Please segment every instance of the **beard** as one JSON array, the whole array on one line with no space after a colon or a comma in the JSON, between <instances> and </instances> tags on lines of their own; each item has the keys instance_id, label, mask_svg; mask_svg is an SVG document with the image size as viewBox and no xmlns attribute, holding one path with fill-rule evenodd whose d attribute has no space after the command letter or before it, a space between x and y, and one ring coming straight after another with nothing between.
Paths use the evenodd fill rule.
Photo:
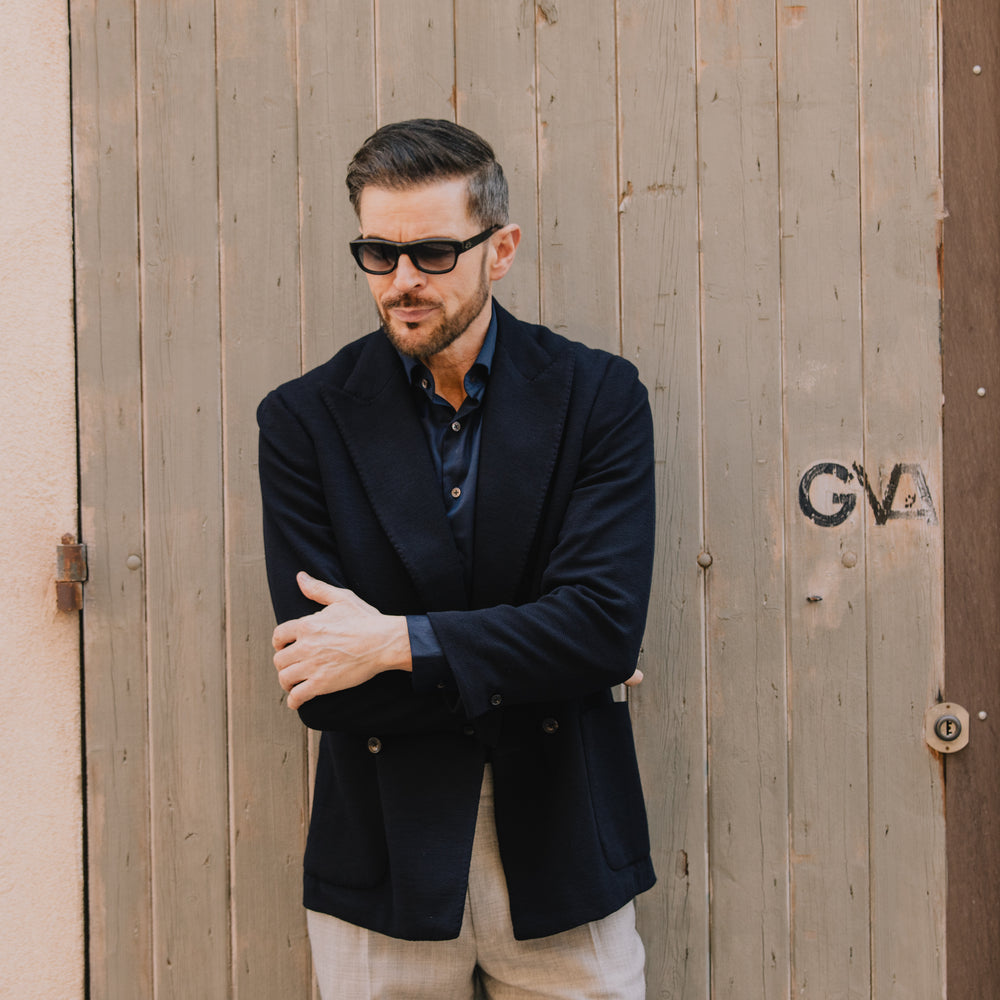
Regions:
<instances>
[{"instance_id":1,"label":"beard","mask_svg":"<svg viewBox=\"0 0 1000 1000\"><path fill-rule=\"evenodd\" d=\"M424 362L429 358L443 351L458 339L485 307L490 295L490 284L484 255L484 263L478 284L473 294L452 313L445 313L434 327L424 334L419 342L414 342L405 337L403 330L414 330L420 325L416 323L397 323L390 318L389 311L394 308L417 308L439 305L436 301L422 299L417 295L405 294L383 300L378 306L382 327L390 342L400 353Z\"/></svg>"}]
</instances>

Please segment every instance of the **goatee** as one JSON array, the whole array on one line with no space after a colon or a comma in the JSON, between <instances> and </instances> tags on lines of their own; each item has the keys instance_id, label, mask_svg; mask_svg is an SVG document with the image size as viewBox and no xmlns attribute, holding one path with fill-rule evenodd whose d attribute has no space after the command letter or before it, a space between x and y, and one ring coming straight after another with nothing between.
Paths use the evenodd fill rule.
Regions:
<instances>
[{"instance_id":1,"label":"goatee","mask_svg":"<svg viewBox=\"0 0 1000 1000\"><path fill-rule=\"evenodd\" d=\"M378 306L382 327L389 340L400 353L424 362L447 348L458 339L481 312L489 299L490 284L484 265L479 283L472 297L464 302L455 313L444 315L436 326L417 341L409 340L399 327L414 331L420 324L396 324L390 319L389 310L396 308L417 308L438 306L438 302L427 302L414 295L406 294L383 300Z\"/></svg>"}]
</instances>

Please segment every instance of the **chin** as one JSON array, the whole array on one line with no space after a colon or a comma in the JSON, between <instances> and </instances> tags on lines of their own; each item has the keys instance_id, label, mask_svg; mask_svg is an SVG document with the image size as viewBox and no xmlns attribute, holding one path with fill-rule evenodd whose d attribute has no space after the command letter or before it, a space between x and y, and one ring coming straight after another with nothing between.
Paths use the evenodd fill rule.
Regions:
<instances>
[{"instance_id":1,"label":"chin","mask_svg":"<svg viewBox=\"0 0 1000 1000\"><path fill-rule=\"evenodd\" d=\"M393 346L402 354L423 361L441 352L453 343L464 330L450 329L447 324L437 324L428 329L419 323L390 323L383 319L383 329Z\"/></svg>"},{"instance_id":2,"label":"chin","mask_svg":"<svg viewBox=\"0 0 1000 1000\"><path fill-rule=\"evenodd\" d=\"M421 360L428 356L428 337L419 335L419 325L407 325L394 328L383 327L388 338L395 349L406 356ZM430 350L431 354L436 352Z\"/></svg>"}]
</instances>

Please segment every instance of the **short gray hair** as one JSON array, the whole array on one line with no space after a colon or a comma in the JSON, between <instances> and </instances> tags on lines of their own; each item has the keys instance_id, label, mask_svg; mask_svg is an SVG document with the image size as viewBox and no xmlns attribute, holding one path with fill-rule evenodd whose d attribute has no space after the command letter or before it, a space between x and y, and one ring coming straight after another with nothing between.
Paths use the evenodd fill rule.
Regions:
<instances>
[{"instance_id":1,"label":"short gray hair","mask_svg":"<svg viewBox=\"0 0 1000 1000\"><path fill-rule=\"evenodd\" d=\"M485 228L505 226L508 221L508 187L502 168L496 160L492 146L474 132L447 120L415 119L389 124L379 129L364 142L349 165L346 181L352 205L359 216L361 195L365 187L371 186L399 190L444 180L468 178L468 214Z\"/></svg>"}]
</instances>

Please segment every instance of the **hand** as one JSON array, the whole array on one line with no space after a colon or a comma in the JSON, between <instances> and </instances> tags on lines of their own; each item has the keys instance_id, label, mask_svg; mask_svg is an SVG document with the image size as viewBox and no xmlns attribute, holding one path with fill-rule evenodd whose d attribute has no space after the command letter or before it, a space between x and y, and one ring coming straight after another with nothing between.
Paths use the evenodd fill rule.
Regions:
<instances>
[{"instance_id":1,"label":"hand","mask_svg":"<svg viewBox=\"0 0 1000 1000\"><path fill-rule=\"evenodd\" d=\"M629 679L624 682L627 687L634 687L640 684L644 677L643 672L637 668Z\"/></svg>"},{"instance_id":2,"label":"hand","mask_svg":"<svg viewBox=\"0 0 1000 1000\"><path fill-rule=\"evenodd\" d=\"M412 669L406 618L384 615L349 590L333 587L302 572L295 579L306 598L325 606L315 613L280 624L273 632L274 660L281 686L288 694L287 705L294 710L318 695L353 688L388 669Z\"/></svg>"}]
</instances>

